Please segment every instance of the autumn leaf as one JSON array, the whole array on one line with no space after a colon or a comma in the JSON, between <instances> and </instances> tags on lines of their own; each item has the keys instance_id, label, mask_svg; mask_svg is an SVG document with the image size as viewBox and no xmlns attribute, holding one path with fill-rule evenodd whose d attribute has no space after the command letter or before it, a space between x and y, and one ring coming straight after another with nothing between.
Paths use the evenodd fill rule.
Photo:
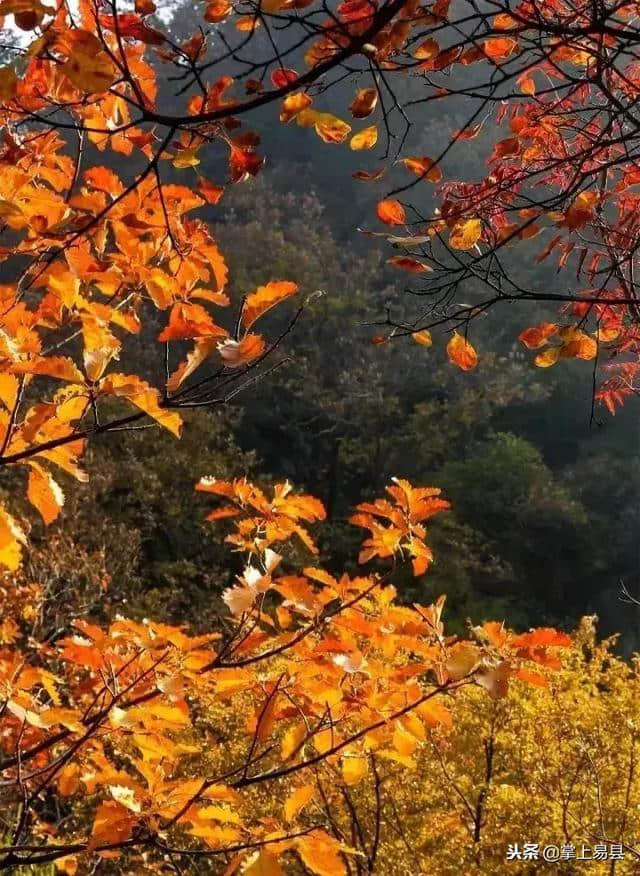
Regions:
<instances>
[{"instance_id":1,"label":"autumn leaf","mask_svg":"<svg viewBox=\"0 0 640 876\"><path fill-rule=\"evenodd\" d=\"M532 648L544 646L561 647L567 647L571 646L572 642L571 636L553 628L538 628L514 637L511 641L511 647L530 647Z\"/></svg>"},{"instance_id":2,"label":"autumn leaf","mask_svg":"<svg viewBox=\"0 0 640 876\"><path fill-rule=\"evenodd\" d=\"M313 785L304 785L294 790L287 798L283 807L285 821L292 822L302 810L306 806L314 796L315 790Z\"/></svg>"},{"instance_id":3,"label":"autumn leaf","mask_svg":"<svg viewBox=\"0 0 640 876\"><path fill-rule=\"evenodd\" d=\"M422 42L413 52L414 57L419 60L430 60L438 55L440 48L438 42L433 38L429 38Z\"/></svg>"},{"instance_id":4,"label":"autumn leaf","mask_svg":"<svg viewBox=\"0 0 640 876\"><path fill-rule=\"evenodd\" d=\"M100 93L106 91L113 85L117 78L117 71L112 61L104 50L101 42L95 35L88 31L75 28L64 35L64 44L69 53L68 59L60 68L61 72L66 76L77 89L84 93Z\"/></svg>"},{"instance_id":5,"label":"autumn leaf","mask_svg":"<svg viewBox=\"0 0 640 876\"><path fill-rule=\"evenodd\" d=\"M172 308L169 318L169 324L158 336L158 341L169 341L204 338L222 339L227 336L227 331L216 324L206 309L201 305L190 302L178 302Z\"/></svg>"},{"instance_id":6,"label":"autumn leaf","mask_svg":"<svg viewBox=\"0 0 640 876\"><path fill-rule=\"evenodd\" d=\"M27 496L32 505L39 511L46 525L52 523L59 515L65 500L64 493L53 477L36 462L31 461L29 474Z\"/></svg>"},{"instance_id":7,"label":"autumn leaf","mask_svg":"<svg viewBox=\"0 0 640 876\"><path fill-rule=\"evenodd\" d=\"M350 143L350 148L355 151L370 149L376 145L378 137L378 133L377 126L373 125L360 131L351 138Z\"/></svg>"},{"instance_id":8,"label":"autumn leaf","mask_svg":"<svg viewBox=\"0 0 640 876\"><path fill-rule=\"evenodd\" d=\"M281 757L283 761L287 761L300 750L301 744L308 734L306 726L302 723L292 725L288 730L283 737L281 748Z\"/></svg>"},{"instance_id":9,"label":"autumn leaf","mask_svg":"<svg viewBox=\"0 0 640 876\"><path fill-rule=\"evenodd\" d=\"M275 88L283 88L297 81L298 75L293 69L279 68L271 72L271 81Z\"/></svg>"},{"instance_id":10,"label":"autumn leaf","mask_svg":"<svg viewBox=\"0 0 640 876\"><path fill-rule=\"evenodd\" d=\"M536 356L534 361L536 366L541 368L545 368L553 366L558 362L560 354L560 347L551 347Z\"/></svg>"},{"instance_id":11,"label":"autumn leaf","mask_svg":"<svg viewBox=\"0 0 640 876\"><path fill-rule=\"evenodd\" d=\"M366 758L361 755L343 756L342 763L342 776L346 785L350 786L358 784L368 773L368 763Z\"/></svg>"},{"instance_id":12,"label":"autumn leaf","mask_svg":"<svg viewBox=\"0 0 640 876\"><path fill-rule=\"evenodd\" d=\"M454 646L449 652L445 665L449 678L455 681L461 680L471 673L478 665L480 661L480 653L476 646L470 643L461 643Z\"/></svg>"},{"instance_id":13,"label":"autumn leaf","mask_svg":"<svg viewBox=\"0 0 640 876\"><path fill-rule=\"evenodd\" d=\"M537 326L532 327L525 330L517 337L528 349L536 349L542 346L547 342L548 338L552 336L558 332L559 326L554 323L542 323Z\"/></svg>"},{"instance_id":14,"label":"autumn leaf","mask_svg":"<svg viewBox=\"0 0 640 876\"><path fill-rule=\"evenodd\" d=\"M0 101L9 101L16 95L18 83L18 78L13 67L9 66L0 67Z\"/></svg>"},{"instance_id":15,"label":"autumn leaf","mask_svg":"<svg viewBox=\"0 0 640 876\"><path fill-rule=\"evenodd\" d=\"M376 181L382 178L385 173L385 168L370 172L362 170L355 171L352 175L353 178L361 181L370 182Z\"/></svg>"},{"instance_id":16,"label":"autumn leaf","mask_svg":"<svg viewBox=\"0 0 640 876\"><path fill-rule=\"evenodd\" d=\"M347 872L346 865L340 853L341 846L339 842L322 830L317 830L297 840L297 850L304 864L317 876L346 876Z\"/></svg>"},{"instance_id":17,"label":"autumn leaf","mask_svg":"<svg viewBox=\"0 0 640 876\"><path fill-rule=\"evenodd\" d=\"M380 201L377 205L376 210L378 218L387 225L402 225L406 223L406 216L404 208L400 202L396 200L391 199Z\"/></svg>"},{"instance_id":18,"label":"autumn leaf","mask_svg":"<svg viewBox=\"0 0 640 876\"><path fill-rule=\"evenodd\" d=\"M482 232L482 224L480 219L465 219L456 223L452 229L449 239L449 244L451 248L459 250L469 250L477 243L481 236Z\"/></svg>"},{"instance_id":19,"label":"autumn leaf","mask_svg":"<svg viewBox=\"0 0 640 876\"><path fill-rule=\"evenodd\" d=\"M431 266L426 263L408 256L396 256L387 260L387 263L393 266L411 273L417 274L433 272Z\"/></svg>"},{"instance_id":20,"label":"autumn leaf","mask_svg":"<svg viewBox=\"0 0 640 876\"><path fill-rule=\"evenodd\" d=\"M484 43L484 50L488 57L492 59L501 61L509 57L516 49L518 44L515 39L508 37L496 37L488 39Z\"/></svg>"},{"instance_id":21,"label":"autumn leaf","mask_svg":"<svg viewBox=\"0 0 640 876\"><path fill-rule=\"evenodd\" d=\"M81 771L78 764L72 762L63 766L58 775L57 780L57 788L62 797L67 797L71 796L77 792L80 786L80 779Z\"/></svg>"},{"instance_id":22,"label":"autumn leaf","mask_svg":"<svg viewBox=\"0 0 640 876\"><path fill-rule=\"evenodd\" d=\"M11 367L11 371L16 374L29 374L50 377L74 383L84 383L84 377L70 358L59 356L51 356L34 359L27 361L14 363Z\"/></svg>"},{"instance_id":23,"label":"autumn leaf","mask_svg":"<svg viewBox=\"0 0 640 876\"><path fill-rule=\"evenodd\" d=\"M248 334L242 340L238 341L231 339L227 339L217 344L217 348L226 368L239 368L251 363L262 355L266 349L266 344L261 336L254 334Z\"/></svg>"},{"instance_id":24,"label":"autumn leaf","mask_svg":"<svg viewBox=\"0 0 640 876\"><path fill-rule=\"evenodd\" d=\"M200 159L197 146L192 148L182 149L176 153L172 161L173 167L177 169L183 169L196 166L200 163Z\"/></svg>"},{"instance_id":25,"label":"autumn leaf","mask_svg":"<svg viewBox=\"0 0 640 876\"><path fill-rule=\"evenodd\" d=\"M245 329L249 329L259 318L280 302L297 293L298 289L297 284L287 281L272 281L262 286L259 286L256 291L247 296L242 313L242 322Z\"/></svg>"},{"instance_id":26,"label":"autumn leaf","mask_svg":"<svg viewBox=\"0 0 640 876\"><path fill-rule=\"evenodd\" d=\"M477 365L478 359L476 351L470 343L463 337L459 333L454 331L447 345L447 353L451 362L461 369L465 371L473 370Z\"/></svg>"},{"instance_id":27,"label":"autumn leaf","mask_svg":"<svg viewBox=\"0 0 640 876\"><path fill-rule=\"evenodd\" d=\"M284 876L284 872L280 866L277 860L268 850L262 849L252 854L248 859L242 870L243 876Z\"/></svg>"},{"instance_id":28,"label":"autumn leaf","mask_svg":"<svg viewBox=\"0 0 640 876\"><path fill-rule=\"evenodd\" d=\"M292 121L297 115L311 106L312 102L312 98L305 92L295 92L288 95L284 99L280 113L280 122L287 123Z\"/></svg>"},{"instance_id":29,"label":"autumn leaf","mask_svg":"<svg viewBox=\"0 0 640 876\"><path fill-rule=\"evenodd\" d=\"M413 341L419 345L428 347L432 346L433 341L431 334L428 330L420 330L422 331L413 332L411 336Z\"/></svg>"},{"instance_id":30,"label":"autumn leaf","mask_svg":"<svg viewBox=\"0 0 640 876\"><path fill-rule=\"evenodd\" d=\"M0 505L0 564L11 571L15 571L20 564L21 559L22 547L26 545L26 537L22 529L16 521L6 510L3 505Z\"/></svg>"},{"instance_id":31,"label":"autumn leaf","mask_svg":"<svg viewBox=\"0 0 640 876\"><path fill-rule=\"evenodd\" d=\"M305 128L313 127L320 138L327 143L342 143L347 137L351 130L351 126L330 113L323 113L309 108L305 108L295 114L295 118L298 125Z\"/></svg>"},{"instance_id":32,"label":"autumn leaf","mask_svg":"<svg viewBox=\"0 0 640 876\"><path fill-rule=\"evenodd\" d=\"M130 838L138 819L132 812L114 800L100 802L95 815L88 849L95 849L101 846L122 843Z\"/></svg>"},{"instance_id":33,"label":"autumn leaf","mask_svg":"<svg viewBox=\"0 0 640 876\"><path fill-rule=\"evenodd\" d=\"M360 89L349 106L349 110L354 118L366 118L375 110L378 99L378 91L374 88Z\"/></svg>"},{"instance_id":34,"label":"autumn leaf","mask_svg":"<svg viewBox=\"0 0 640 876\"><path fill-rule=\"evenodd\" d=\"M425 156L421 157L409 157L401 159L406 168L419 177L432 182L439 182L442 178L442 172L431 158Z\"/></svg>"},{"instance_id":35,"label":"autumn leaf","mask_svg":"<svg viewBox=\"0 0 640 876\"><path fill-rule=\"evenodd\" d=\"M180 437L182 430L182 419L177 412L161 407L159 393L146 382L134 375L110 374L100 382L100 392L106 394L125 398L177 437Z\"/></svg>"}]
</instances>

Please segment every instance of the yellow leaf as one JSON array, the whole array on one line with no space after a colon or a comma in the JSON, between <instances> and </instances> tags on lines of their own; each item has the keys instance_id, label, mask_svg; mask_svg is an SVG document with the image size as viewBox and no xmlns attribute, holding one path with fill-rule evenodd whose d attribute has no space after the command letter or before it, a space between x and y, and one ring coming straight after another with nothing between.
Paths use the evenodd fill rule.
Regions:
<instances>
[{"instance_id":1,"label":"yellow leaf","mask_svg":"<svg viewBox=\"0 0 640 876\"><path fill-rule=\"evenodd\" d=\"M543 368L551 367L557 363L560 353L560 347L552 347L537 355L534 360L536 366Z\"/></svg>"},{"instance_id":2,"label":"yellow leaf","mask_svg":"<svg viewBox=\"0 0 640 876\"><path fill-rule=\"evenodd\" d=\"M422 722L414 712L410 712L402 718L402 723L405 729L417 739L421 741L426 741L426 734L424 726Z\"/></svg>"},{"instance_id":3,"label":"yellow leaf","mask_svg":"<svg viewBox=\"0 0 640 876\"><path fill-rule=\"evenodd\" d=\"M306 785L298 788L293 791L286 800L283 808L285 821L292 822L305 806L309 803L315 792L314 785Z\"/></svg>"},{"instance_id":4,"label":"yellow leaf","mask_svg":"<svg viewBox=\"0 0 640 876\"><path fill-rule=\"evenodd\" d=\"M215 339L209 338L203 338L201 339L196 339L194 349L188 353L186 358L170 376L167 385L167 390L174 393L186 379L214 352L216 343Z\"/></svg>"},{"instance_id":5,"label":"yellow leaf","mask_svg":"<svg viewBox=\"0 0 640 876\"><path fill-rule=\"evenodd\" d=\"M473 346L457 332L454 332L450 340L447 345L447 353L451 362L460 368L465 371L473 370L476 367L478 360L477 354Z\"/></svg>"},{"instance_id":6,"label":"yellow leaf","mask_svg":"<svg viewBox=\"0 0 640 876\"><path fill-rule=\"evenodd\" d=\"M200 159L197 154L197 148L188 148L180 151L174 156L172 163L174 168L179 169L183 169L196 166L200 164Z\"/></svg>"},{"instance_id":7,"label":"yellow leaf","mask_svg":"<svg viewBox=\"0 0 640 876\"><path fill-rule=\"evenodd\" d=\"M281 759L284 761L288 760L294 753L298 753L302 742L305 738L307 734L307 729L304 723L299 723L289 728L284 735L281 747Z\"/></svg>"},{"instance_id":8,"label":"yellow leaf","mask_svg":"<svg viewBox=\"0 0 640 876\"><path fill-rule=\"evenodd\" d=\"M354 756L345 756L342 760L342 774L345 784L350 785L356 785L363 777L367 775L368 769L368 760L363 756L356 755Z\"/></svg>"},{"instance_id":9,"label":"yellow leaf","mask_svg":"<svg viewBox=\"0 0 640 876\"><path fill-rule=\"evenodd\" d=\"M418 741L415 736L409 733L402 725L398 724L394 730L393 739L393 745L395 749L399 754L409 756L413 754L418 746Z\"/></svg>"},{"instance_id":10,"label":"yellow leaf","mask_svg":"<svg viewBox=\"0 0 640 876\"><path fill-rule=\"evenodd\" d=\"M203 819L212 820L224 823L241 824L240 816L235 812L224 807L216 805L209 805L198 810L198 817Z\"/></svg>"},{"instance_id":11,"label":"yellow leaf","mask_svg":"<svg viewBox=\"0 0 640 876\"><path fill-rule=\"evenodd\" d=\"M298 852L304 864L317 876L346 876L347 872L345 862L340 854L341 844L322 830L317 830L312 833L299 838L296 843Z\"/></svg>"},{"instance_id":12,"label":"yellow leaf","mask_svg":"<svg viewBox=\"0 0 640 876\"><path fill-rule=\"evenodd\" d=\"M453 723L453 718L451 712L437 700L432 698L419 705L416 710L429 727L436 727L440 725L451 727Z\"/></svg>"},{"instance_id":13,"label":"yellow leaf","mask_svg":"<svg viewBox=\"0 0 640 876\"><path fill-rule=\"evenodd\" d=\"M480 657L480 653L475 645L468 643L461 643L456 645L452 648L446 661L446 669L450 679L457 681L469 675L478 664Z\"/></svg>"},{"instance_id":14,"label":"yellow leaf","mask_svg":"<svg viewBox=\"0 0 640 876\"><path fill-rule=\"evenodd\" d=\"M10 514L0 504L0 565L4 566L12 571L16 570L20 564L21 558L21 545L26 545L26 538L21 528Z\"/></svg>"},{"instance_id":15,"label":"yellow leaf","mask_svg":"<svg viewBox=\"0 0 640 876\"><path fill-rule=\"evenodd\" d=\"M480 238L482 231L482 224L480 219L473 219L461 220L455 224L451 231L449 242L451 248L459 250L467 250L472 248Z\"/></svg>"},{"instance_id":16,"label":"yellow leaf","mask_svg":"<svg viewBox=\"0 0 640 876\"><path fill-rule=\"evenodd\" d=\"M412 333L411 337L417 344L428 347L433 345L431 334L428 330L423 330L416 332Z\"/></svg>"},{"instance_id":17,"label":"yellow leaf","mask_svg":"<svg viewBox=\"0 0 640 876\"><path fill-rule=\"evenodd\" d=\"M280 122L287 123L291 121L301 112L311 106L312 102L312 98L305 92L295 92L290 94L284 99L280 113Z\"/></svg>"},{"instance_id":18,"label":"yellow leaf","mask_svg":"<svg viewBox=\"0 0 640 876\"><path fill-rule=\"evenodd\" d=\"M266 850L262 849L251 856L242 871L243 876L283 876L284 872L280 866L276 858Z\"/></svg>"},{"instance_id":19,"label":"yellow leaf","mask_svg":"<svg viewBox=\"0 0 640 876\"><path fill-rule=\"evenodd\" d=\"M378 137L377 125L372 125L355 134L351 139L350 144L350 148L355 151L370 149L376 145Z\"/></svg>"},{"instance_id":20,"label":"yellow leaf","mask_svg":"<svg viewBox=\"0 0 640 876\"><path fill-rule=\"evenodd\" d=\"M299 126L306 128L313 127L318 135L327 143L339 143L343 142L351 131L351 126L329 113L323 113L307 108L297 113L296 117L296 121Z\"/></svg>"},{"instance_id":21,"label":"yellow leaf","mask_svg":"<svg viewBox=\"0 0 640 876\"><path fill-rule=\"evenodd\" d=\"M37 463L31 461L28 483L27 496L32 505L39 511L45 524L49 525L58 517L65 500L64 493L52 476Z\"/></svg>"}]
</instances>

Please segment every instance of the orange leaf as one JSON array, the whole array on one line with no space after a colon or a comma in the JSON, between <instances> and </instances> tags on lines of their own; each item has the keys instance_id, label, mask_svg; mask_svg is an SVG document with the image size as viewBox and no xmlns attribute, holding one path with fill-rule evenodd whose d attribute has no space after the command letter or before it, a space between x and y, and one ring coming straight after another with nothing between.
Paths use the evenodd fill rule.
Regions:
<instances>
[{"instance_id":1,"label":"orange leaf","mask_svg":"<svg viewBox=\"0 0 640 876\"><path fill-rule=\"evenodd\" d=\"M91 851L103 845L126 842L131 836L133 828L138 820L131 811L115 801L103 801L97 809L88 846Z\"/></svg>"},{"instance_id":2,"label":"orange leaf","mask_svg":"<svg viewBox=\"0 0 640 876\"><path fill-rule=\"evenodd\" d=\"M59 356L54 356L50 357L45 357L25 362L14 363L10 369L13 373L22 374L31 374L51 377L74 383L84 383L84 377L70 358Z\"/></svg>"},{"instance_id":3,"label":"orange leaf","mask_svg":"<svg viewBox=\"0 0 640 876\"><path fill-rule=\"evenodd\" d=\"M513 638L510 644L514 647L532 647L549 646L568 647L572 644L572 640L570 636L553 628L537 628Z\"/></svg>"},{"instance_id":4,"label":"orange leaf","mask_svg":"<svg viewBox=\"0 0 640 876\"><path fill-rule=\"evenodd\" d=\"M559 325L545 322L525 330L517 337L528 349L536 349L542 346L546 343L547 339L557 333Z\"/></svg>"},{"instance_id":5,"label":"orange leaf","mask_svg":"<svg viewBox=\"0 0 640 876\"><path fill-rule=\"evenodd\" d=\"M355 151L358 151L372 148L376 145L378 137L378 131L376 125L374 125L364 129L353 136L350 142L350 148Z\"/></svg>"},{"instance_id":6,"label":"orange leaf","mask_svg":"<svg viewBox=\"0 0 640 876\"><path fill-rule=\"evenodd\" d=\"M439 182L442 178L442 173L438 167L431 158L424 156L422 157L409 157L401 159L402 163L415 175L433 182Z\"/></svg>"},{"instance_id":7,"label":"orange leaf","mask_svg":"<svg viewBox=\"0 0 640 876\"><path fill-rule=\"evenodd\" d=\"M387 260L387 263L397 268L416 274L432 272L431 266L419 260L405 256L396 256Z\"/></svg>"},{"instance_id":8,"label":"orange leaf","mask_svg":"<svg viewBox=\"0 0 640 876\"><path fill-rule=\"evenodd\" d=\"M99 392L129 399L132 404L157 421L161 425L177 437L180 437L182 430L182 419L178 413L161 407L159 393L147 383L135 375L110 374L101 381Z\"/></svg>"},{"instance_id":9,"label":"orange leaf","mask_svg":"<svg viewBox=\"0 0 640 876\"><path fill-rule=\"evenodd\" d=\"M396 200L391 199L378 202L376 209L377 215L380 220L386 224L391 225L402 225L406 223L406 216L404 208L400 202Z\"/></svg>"},{"instance_id":10,"label":"orange leaf","mask_svg":"<svg viewBox=\"0 0 640 876\"><path fill-rule=\"evenodd\" d=\"M211 338L222 339L227 336L226 330L217 325L202 305L186 302L177 302L172 308L169 319L169 324L158 336L158 341L167 341L200 338Z\"/></svg>"},{"instance_id":11,"label":"orange leaf","mask_svg":"<svg viewBox=\"0 0 640 876\"><path fill-rule=\"evenodd\" d=\"M229 338L217 344L217 348L220 355L224 362L225 367L230 368L236 368L241 367L253 361L263 354L266 348L264 340L260 335L252 334L248 334L240 342Z\"/></svg>"},{"instance_id":12,"label":"orange leaf","mask_svg":"<svg viewBox=\"0 0 640 876\"><path fill-rule=\"evenodd\" d=\"M548 679L543 675L525 668L521 668L515 673L516 677L532 685L544 688L548 688Z\"/></svg>"},{"instance_id":13,"label":"orange leaf","mask_svg":"<svg viewBox=\"0 0 640 876\"><path fill-rule=\"evenodd\" d=\"M451 362L460 368L465 371L473 370L476 366L478 361L477 353L471 344L457 332L454 332L450 340L447 345L447 353Z\"/></svg>"},{"instance_id":14,"label":"orange leaf","mask_svg":"<svg viewBox=\"0 0 640 876\"><path fill-rule=\"evenodd\" d=\"M510 37L498 37L487 39L484 44L484 50L488 57L499 60L505 59L514 52L518 45L517 41Z\"/></svg>"},{"instance_id":15,"label":"orange leaf","mask_svg":"<svg viewBox=\"0 0 640 876\"><path fill-rule=\"evenodd\" d=\"M376 89L372 88L359 90L351 104L349 105L349 109L354 118L366 118L373 112L377 104L378 98L378 93Z\"/></svg>"},{"instance_id":16,"label":"orange leaf","mask_svg":"<svg viewBox=\"0 0 640 876\"><path fill-rule=\"evenodd\" d=\"M4 566L13 572L19 567L21 559L21 546L26 545L26 538L21 528L11 515L0 504L0 565Z\"/></svg>"},{"instance_id":17,"label":"orange leaf","mask_svg":"<svg viewBox=\"0 0 640 876\"><path fill-rule=\"evenodd\" d=\"M224 187L216 185L201 177L198 182L198 190L207 202L214 205L218 203L224 194Z\"/></svg>"},{"instance_id":18,"label":"orange leaf","mask_svg":"<svg viewBox=\"0 0 640 876\"><path fill-rule=\"evenodd\" d=\"M261 316L281 301L297 293L298 289L297 284L289 281L271 281L263 286L259 286L254 293L247 296L242 314L242 322L245 328L249 329Z\"/></svg>"},{"instance_id":19,"label":"orange leaf","mask_svg":"<svg viewBox=\"0 0 640 876\"><path fill-rule=\"evenodd\" d=\"M64 493L52 476L37 463L31 461L28 483L27 496L32 505L39 511L46 525L50 524L58 517L65 500Z\"/></svg>"},{"instance_id":20,"label":"orange leaf","mask_svg":"<svg viewBox=\"0 0 640 876\"><path fill-rule=\"evenodd\" d=\"M428 38L417 47L413 54L416 59L421 60L430 60L439 54L440 48L438 42L432 38Z\"/></svg>"},{"instance_id":21,"label":"orange leaf","mask_svg":"<svg viewBox=\"0 0 640 876\"><path fill-rule=\"evenodd\" d=\"M538 354L535 358L534 362L537 367L544 368L550 367L556 364L559 358L560 352L560 347L551 347L542 353Z\"/></svg>"},{"instance_id":22,"label":"orange leaf","mask_svg":"<svg viewBox=\"0 0 640 876\"><path fill-rule=\"evenodd\" d=\"M285 821L289 822L293 821L300 811L307 805L314 795L315 789L313 785L305 785L294 790L285 801L283 809Z\"/></svg>"},{"instance_id":23,"label":"orange leaf","mask_svg":"<svg viewBox=\"0 0 640 876\"><path fill-rule=\"evenodd\" d=\"M414 341L415 342L420 345L429 347L433 344L431 333L427 330L421 330L423 331L414 332L411 336Z\"/></svg>"}]
</instances>

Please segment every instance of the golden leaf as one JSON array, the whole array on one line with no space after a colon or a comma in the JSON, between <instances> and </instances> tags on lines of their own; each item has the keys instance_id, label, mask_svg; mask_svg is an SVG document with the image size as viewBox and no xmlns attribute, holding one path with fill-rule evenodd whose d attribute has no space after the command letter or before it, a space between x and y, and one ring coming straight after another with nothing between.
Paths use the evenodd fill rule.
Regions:
<instances>
[{"instance_id":1,"label":"golden leaf","mask_svg":"<svg viewBox=\"0 0 640 876\"><path fill-rule=\"evenodd\" d=\"M447 345L447 353L451 362L461 369L465 371L473 370L477 365L478 359L477 354L473 346L457 332L454 332L450 340Z\"/></svg>"}]
</instances>

